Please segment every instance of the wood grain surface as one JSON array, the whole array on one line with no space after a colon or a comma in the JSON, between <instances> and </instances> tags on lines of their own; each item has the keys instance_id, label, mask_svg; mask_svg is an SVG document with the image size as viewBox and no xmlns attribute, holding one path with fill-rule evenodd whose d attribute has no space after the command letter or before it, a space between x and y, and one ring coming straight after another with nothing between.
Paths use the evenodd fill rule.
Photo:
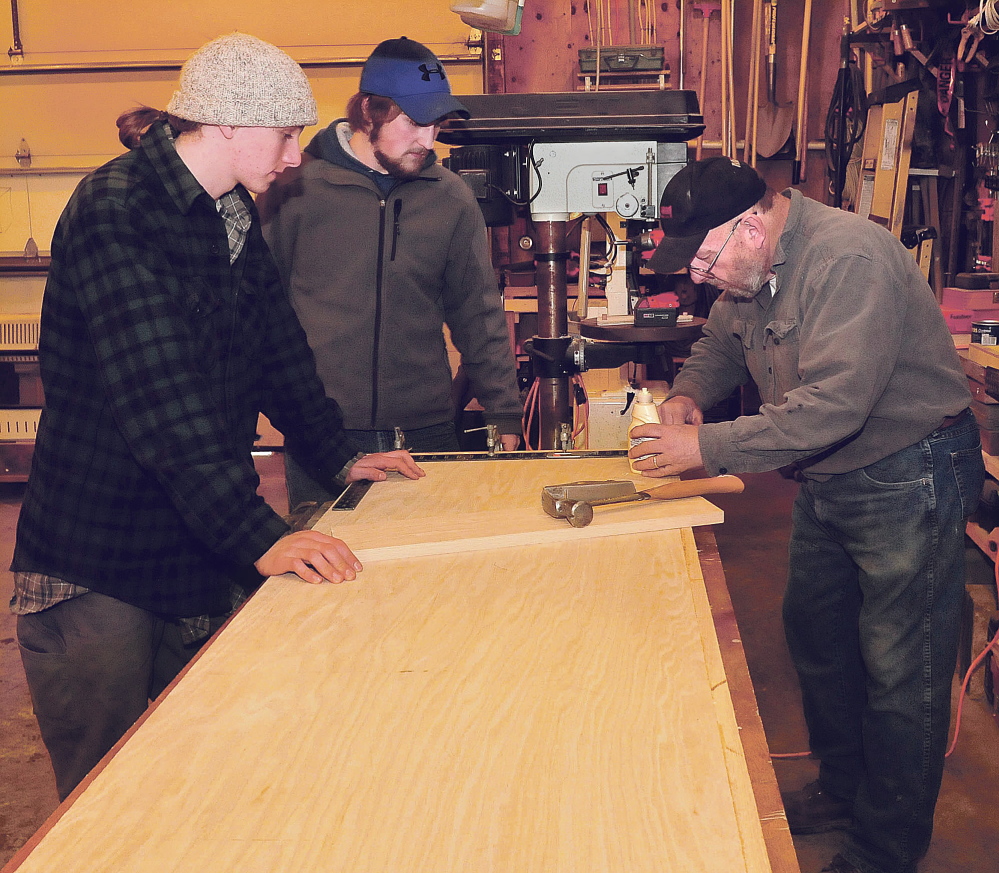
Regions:
<instances>
[{"instance_id":1,"label":"wood grain surface","mask_svg":"<svg viewBox=\"0 0 999 873\"><path fill-rule=\"evenodd\" d=\"M691 531L682 528L404 558L370 560L356 582L312 587L288 576L269 579L60 816L18 867L19 871L178 871L426 873L519 873L772 871ZM363 527L363 514L403 493L415 514L433 512L416 483L373 487L345 528ZM456 482L435 473L438 509L457 507ZM403 519L385 518L383 536L391 542Z\"/></svg>"}]
</instances>

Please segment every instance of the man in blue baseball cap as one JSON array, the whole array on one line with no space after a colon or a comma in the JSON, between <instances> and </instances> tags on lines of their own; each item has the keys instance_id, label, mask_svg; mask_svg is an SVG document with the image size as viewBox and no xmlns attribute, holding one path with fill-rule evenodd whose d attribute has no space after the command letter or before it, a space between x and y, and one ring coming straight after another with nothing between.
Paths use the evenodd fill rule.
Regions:
<instances>
[{"instance_id":1,"label":"man in blue baseball cap","mask_svg":"<svg viewBox=\"0 0 999 873\"><path fill-rule=\"evenodd\" d=\"M484 408L486 424L496 424L503 448L514 449L519 443L522 415L510 339L490 257L484 220L471 189L454 173L438 164L433 148L441 120L454 115L468 118L469 112L454 95L440 59L419 42L403 37L380 42L363 66L358 92L347 102L346 116L318 133L305 150L301 166L283 174L259 201L266 237L315 355L328 396L339 402L349 434L361 446L394 445L398 431L404 432L406 447L415 452L445 452L459 449L452 378L443 331L447 325L473 395ZM291 450L285 455L290 504L331 499L323 488L304 474Z\"/></svg>"},{"instance_id":2,"label":"man in blue baseball cap","mask_svg":"<svg viewBox=\"0 0 999 873\"><path fill-rule=\"evenodd\" d=\"M429 125L451 114L457 114L467 119L470 114L463 104L452 95L449 81L442 65L435 55L423 45L405 37L383 41L376 47L364 65L359 86L362 93L391 98L407 116L419 125Z\"/></svg>"}]
</instances>

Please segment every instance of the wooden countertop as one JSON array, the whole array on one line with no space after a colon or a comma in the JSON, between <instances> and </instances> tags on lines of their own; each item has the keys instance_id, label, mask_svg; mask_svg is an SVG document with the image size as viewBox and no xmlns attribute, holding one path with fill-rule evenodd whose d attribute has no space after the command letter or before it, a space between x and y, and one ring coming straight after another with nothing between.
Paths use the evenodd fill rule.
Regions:
<instances>
[{"instance_id":1,"label":"wooden countertop","mask_svg":"<svg viewBox=\"0 0 999 873\"><path fill-rule=\"evenodd\" d=\"M354 512L330 512L319 521L358 550L366 567L356 582L312 587L292 577L272 577L218 635L103 764L5 870L32 871L177 871L193 869L268 873L346 870L376 873L651 871L798 871L753 699L710 533L695 538L689 524L716 524L722 512L701 498L598 509L593 524L579 530L543 515L538 485L599 478L630 478L625 458L560 461L485 461L427 464L427 479L375 484ZM443 546L435 554L427 531L435 529ZM715 637L715 604L724 645Z\"/></svg>"}]
</instances>

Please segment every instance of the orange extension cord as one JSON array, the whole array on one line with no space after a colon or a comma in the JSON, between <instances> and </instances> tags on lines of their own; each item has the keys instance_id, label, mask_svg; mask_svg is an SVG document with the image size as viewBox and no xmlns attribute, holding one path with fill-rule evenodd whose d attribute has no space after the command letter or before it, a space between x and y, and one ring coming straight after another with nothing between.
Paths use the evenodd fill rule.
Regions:
<instances>
[{"instance_id":1,"label":"orange extension cord","mask_svg":"<svg viewBox=\"0 0 999 873\"><path fill-rule=\"evenodd\" d=\"M946 756L949 757L954 751L956 747L960 730L964 702L967 689L973 674L984 661L987 655L991 651L999 652L997 648L999 641L999 633L998 631L990 642L974 660L967 671L962 684L955 722L954 735ZM999 597L999 556L997 556L994 565L994 573L997 589L997 597Z\"/></svg>"},{"instance_id":2,"label":"orange extension cord","mask_svg":"<svg viewBox=\"0 0 999 873\"><path fill-rule=\"evenodd\" d=\"M589 405L584 383L580 374L574 374L571 380L572 388L573 421L572 438L574 448L576 438L588 429L588 417ZM522 420L522 429L525 446L528 451L540 450L540 445L532 446L530 439L530 434L534 421L535 414L539 412L539 379L535 378L526 395ZM577 401L577 397L581 397L582 401Z\"/></svg>"}]
</instances>

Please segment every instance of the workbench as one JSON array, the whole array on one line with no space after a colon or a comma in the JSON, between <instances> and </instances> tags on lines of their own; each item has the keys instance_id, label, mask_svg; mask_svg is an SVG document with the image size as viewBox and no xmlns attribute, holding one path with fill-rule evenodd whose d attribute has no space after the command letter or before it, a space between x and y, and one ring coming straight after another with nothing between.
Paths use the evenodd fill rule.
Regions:
<instances>
[{"instance_id":1,"label":"workbench","mask_svg":"<svg viewBox=\"0 0 999 873\"><path fill-rule=\"evenodd\" d=\"M591 525L576 529L540 510L542 485L612 478L651 484L629 472L625 456L518 460L506 458L423 463L427 478L375 483L352 511L329 510L312 526L344 538L366 566L355 582L312 586L290 576L269 578L6 869L21 873L200 870L254 873L351 871L355 873L585 873L798 872L713 536L707 526L723 521L722 511L701 497L598 507Z\"/></svg>"}]
</instances>

